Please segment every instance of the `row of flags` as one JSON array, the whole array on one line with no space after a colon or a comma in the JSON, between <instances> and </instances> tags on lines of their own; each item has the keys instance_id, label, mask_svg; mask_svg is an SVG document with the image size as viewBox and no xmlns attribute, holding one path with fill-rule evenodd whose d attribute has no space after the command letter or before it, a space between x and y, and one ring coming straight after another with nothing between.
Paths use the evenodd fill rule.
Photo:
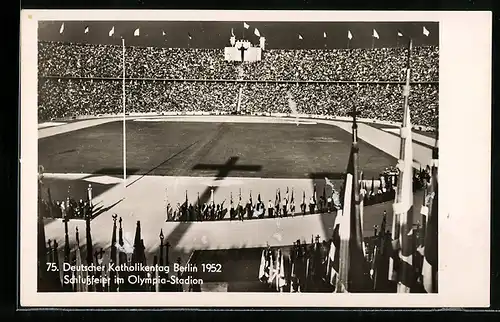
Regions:
<instances>
[{"instance_id":1,"label":"row of flags","mask_svg":"<svg viewBox=\"0 0 500 322\"><path fill-rule=\"evenodd\" d=\"M424 36L429 36L430 34L429 30L424 26L423 27L422 32ZM380 39L380 37L376 29L373 29L372 36L373 38ZM109 32L108 35L111 37L115 34L115 27L113 26ZM256 28L254 28L254 36L261 37L260 31ZM349 40L353 39L353 33L348 29L347 36ZM60 34L63 34L65 29L65 25L63 22L59 30ZM134 36L140 36L140 28L136 28L134 32ZM397 31L397 37L403 37L403 33L401 31ZM89 33L89 26L85 26L84 33ZM244 28L249 30L250 26L246 23L244 23ZM303 40L304 38L299 32L298 37L299 40ZM234 29L232 27L231 32L232 37L235 37L234 33ZM323 32L323 36L326 40L327 36L327 32ZM188 32L188 38L192 40L192 35ZM163 30L161 35L166 36L166 34Z\"/></svg>"},{"instance_id":2,"label":"row of flags","mask_svg":"<svg viewBox=\"0 0 500 322\"><path fill-rule=\"evenodd\" d=\"M115 28L116 27L112 26L108 33L108 36L111 37L115 34ZM137 37L141 36L140 35L140 28L136 28L134 31L133 35ZM66 24L62 23L59 32L61 34L63 34L65 29L65 25ZM85 34L89 33L90 29L90 27L89 26L85 26L84 31ZM192 36L189 32L188 34L188 38L192 40ZM162 35L165 36L166 36L165 30L164 32L162 29Z\"/></svg>"}]
</instances>

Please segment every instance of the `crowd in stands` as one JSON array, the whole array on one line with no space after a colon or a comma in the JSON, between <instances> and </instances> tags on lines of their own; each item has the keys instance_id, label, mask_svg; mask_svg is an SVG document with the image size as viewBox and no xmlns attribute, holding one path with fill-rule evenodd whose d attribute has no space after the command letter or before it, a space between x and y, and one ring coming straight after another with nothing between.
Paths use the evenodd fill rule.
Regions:
<instances>
[{"instance_id":1,"label":"crowd in stands","mask_svg":"<svg viewBox=\"0 0 500 322\"><path fill-rule=\"evenodd\" d=\"M391 48L329 49L280 50L274 49L264 51L262 61L244 65L243 80L254 80L275 81L279 80L298 81L404 81L407 53L404 47ZM126 73L129 78L174 79L218 79L233 80L238 78L238 63L224 61L224 49L170 48L136 47L127 47L125 57ZM39 75L44 76L77 77L122 77L122 50L121 46L44 42L39 42ZM414 47L412 54L413 81L422 82L433 82L439 80L438 67L439 51L437 47Z\"/></svg>"},{"instance_id":2,"label":"crowd in stands","mask_svg":"<svg viewBox=\"0 0 500 322\"><path fill-rule=\"evenodd\" d=\"M397 84L382 85L378 84L361 84L359 86L348 84L256 83L248 83L241 86L242 90L240 109L256 113L292 113L288 102L287 93L291 93L299 113L338 116L347 116L355 104L361 118L398 122L402 119L402 86ZM216 110L230 113L237 109L240 86L233 83L219 82L174 82L134 80L126 82L126 111L133 113L156 112L191 112L198 111L207 112ZM39 81L39 121L83 115L117 114L122 112L122 82L113 80L58 79L46 78ZM433 127L438 116L438 86L431 84L417 84L412 87L409 104L413 124Z\"/></svg>"},{"instance_id":3,"label":"crowd in stands","mask_svg":"<svg viewBox=\"0 0 500 322\"><path fill-rule=\"evenodd\" d=\"M224 61L223 49L128 47L126 53L126 107L128 112L187 112L198 111L207 112L216 110L229 113L236 111L238 104L242 110L257 113L291 113L288 100L289 94L295 102L298 113L332 116L346 116L355 104L362 118L400 122L402 117L402 85L381 83L387 81L404 81L404 71L406 64L406 48L396 48L311 50L266 50L262 61L242 64ZM122 52L120 46L39 42L39 94L38 105L40 121L84 115L115 114L122 112ZM434 127L438 116L438 62L439 52L437 47L415 47L412 56L412 81L423 83L413 84L410 97L412 124ZM348 81L361 83L298 83L301 81ZM249 80L247 83L218 82L202 81L206 80Z\"/></svg>"}]
</instances>

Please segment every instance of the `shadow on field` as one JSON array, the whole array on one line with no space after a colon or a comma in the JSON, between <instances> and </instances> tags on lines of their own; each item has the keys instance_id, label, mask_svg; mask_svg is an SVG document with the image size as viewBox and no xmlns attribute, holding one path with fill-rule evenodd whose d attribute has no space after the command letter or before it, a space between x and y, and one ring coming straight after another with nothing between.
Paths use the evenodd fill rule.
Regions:
<instances>
[{"instance_id":1,"label":"shadow on field","mask_svg":"<svg viewBox=\"0 0 500 322\"><path fill-rule=\"evenodd\" d=\"M98 197L115 186L121 184L123 173L123 168L117 167L119 168L102 168L87 176L82 178L75 179L63 177L46 177L43 179L42 198L48 200L49 198L55 201L67 200L68 194L77 201L81 199L86 201L89 184L91 184L93 198ZM133 175L140 170L136 168L127 168L127 176ZM101 178L101 176L109 176L114 178ZM49 188L50 190L50 198L49 195Z\"/></svg>"},{"instance_id":2,"label":"shadow on field","mask_svg":"<svg viewBox=\"0 0 500 322\"><path fill-rule=\"evenodd\" d=\"M126 185L128 187L140 180L146 176L150 174L157 169L161 167L168 162L184 152L188 150L198 142L199 141L196 141L194 142L175 154L166 159L156 166L152 168L138 178L136 179L132 182Z\"/></svg>"}]
</instances>

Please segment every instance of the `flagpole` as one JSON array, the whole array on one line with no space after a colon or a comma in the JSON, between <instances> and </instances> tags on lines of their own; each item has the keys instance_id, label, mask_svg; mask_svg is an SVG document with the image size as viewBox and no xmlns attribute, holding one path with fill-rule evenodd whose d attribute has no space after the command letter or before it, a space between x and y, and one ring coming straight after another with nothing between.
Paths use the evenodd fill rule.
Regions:
<instances>
[{"instance_id":1,"label":"flagpole","mask_svg":"<svg viewBox=\"0 0 500 322\"><path fill-rule=\"evenodd\" d=\"M404 101L403 121L402 126L402 131L410 130L412 129L407 129L408 124L409 100L410 83L411 73L410 68L412 45L412 39L410 38L409 43L406 76L406 85L403 91ZM394 213L394 221L398 220L395 227L399 227L399 234L395 237L400 239L400 248L399 253L406 252L406 248L410 246L408 240L401 240L404 238L406 239L413 222L410 223L406 217L404 221L400 220L404 217L408 216L408 212L399 214ZM400 265L401 269L397 272L398 276L397 293L410 293L410 287L401 282L408 280L411 274L410 270L411 268L406 265ZM400 172L398 178L398 182L396 198L396 204L403 202L403 178L404 174ZM405 157L406 135L401 135L400 154L400 160L405 160ZM407 160L405 161L412 162L412 160ZM401 261L401 257L397 259Z\"/></svg>"},{"instance_id":2,"label":"flagpole","mask_svg":"<svg viewBox=\"0 0 500 322\"><path fill-rule=\"evenodd\" d=\"M122 48L123 56L122 54L123 64L123 73L122 90L123 112L123 175L124 193L126 189L126 133L126 92L125 75L126 71L125 64L125 41L123 37L122 40ZM125 193L124 196L125 198Z\"/></svg>"}]
</instances>

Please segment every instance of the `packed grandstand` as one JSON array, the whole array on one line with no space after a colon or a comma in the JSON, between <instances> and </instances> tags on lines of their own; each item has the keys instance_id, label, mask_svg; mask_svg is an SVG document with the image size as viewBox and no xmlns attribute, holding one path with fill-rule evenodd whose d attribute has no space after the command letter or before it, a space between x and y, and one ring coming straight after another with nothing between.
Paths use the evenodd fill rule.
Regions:
<instances>
[{"instance_id":1,"label":"packed grandstand","mask_svg":"<svg viewBox=\"0 0 500 322\"><path fill-rule=\"evenodd\" d=\"M291 113L287 95L292 95L299 113L329 116L347 116L355 105L362 118L384 121L402 122L402 88L405 78L406 48L315 49L265 50L261 61L242 64L224 61L224 49L170 48L136 47L126 47L125 63L126 67L126 108L129 113L215 111L230 113L236 110L239 96L242 109L254 113ZM38 47L38 113L39 121L110 114L122 113L122 46L39 41ZM413 48L411 60L412 84L409 100L413 125L436 127L438 115L438 71L439 49L435 46L422 46Z\"/></svg>"}]
</instances>

